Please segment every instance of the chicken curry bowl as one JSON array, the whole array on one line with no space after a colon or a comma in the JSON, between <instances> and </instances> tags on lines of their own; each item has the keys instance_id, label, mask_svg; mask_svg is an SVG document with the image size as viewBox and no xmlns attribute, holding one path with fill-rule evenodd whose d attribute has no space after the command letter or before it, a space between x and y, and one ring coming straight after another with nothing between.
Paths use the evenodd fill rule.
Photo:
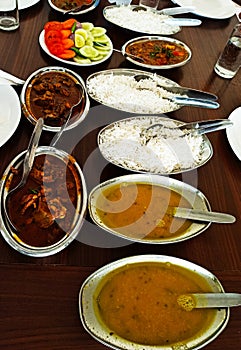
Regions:
<instances>
[{"instance_id":1,"label":"chicken curry bowl","mask_svg":"<svg viewBox=\"0 0 241 350\"><path fill-rule=\"evenodd\" d=\"M84 83L81 77L76 73L64 68L58 67L45 67L34 72L26 81L24 85L20 96L23 112L24 114L31 123L35 124L38 119L42 117L44 120L44 129L48 131L52 131L56 132L66 121L70 113L71 113L70 121L68 123L67 128L71 128L79 124L84 119L88 112L89 108L89 102Z\"/></svg>"},{"instance_id":2,"label":"chicken curry bowl","mask_svg":"<svg viewBox=\"0 0 241 350\"><path fill-rule=\"evenodd\" d=\"M14 249L18 247L21 251L26 253L32 250L36 250L44 253L62 249L75 238L81 227L86 207L86 193L85 182L81 170L73 157L65 153L54 148L46 147L43 146L38 148L34 161L33 167L24 186L7 197L7 193L18 184L22 176L23 154L11 163L4 175L4 183L1 190L1 207L7 211L8 215L16 230L12 230L6 217L2 212L5 227L9 233L4 232L5 238L11 237L11 242L14 242Z\"/></svg>"}]
</instances>

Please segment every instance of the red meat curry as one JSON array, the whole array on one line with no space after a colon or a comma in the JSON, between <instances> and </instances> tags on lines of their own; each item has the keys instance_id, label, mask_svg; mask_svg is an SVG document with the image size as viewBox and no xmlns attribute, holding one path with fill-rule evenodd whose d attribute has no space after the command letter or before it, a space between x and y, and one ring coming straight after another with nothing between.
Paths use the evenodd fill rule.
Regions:
<instances>
[{"instance_id":1,"label":"red meat curry","mask_svg":"<svg viewBox=\"0 0 241 350\"><path fill-rule=\"evenodd\" d=\"M76 210L78 197L81 193L81 186L80 179L75 168L71 162L66 163L59 158L49 155L38 155L35 159L33 168L25 185L10 196L7 205L9 215L18 232L17 239L31 246L40 247L52 245L60 240L70 231ZM12 169L13 177L10 186L10 190L20 181L22 169Z\"/></svg>"}]
</instances>

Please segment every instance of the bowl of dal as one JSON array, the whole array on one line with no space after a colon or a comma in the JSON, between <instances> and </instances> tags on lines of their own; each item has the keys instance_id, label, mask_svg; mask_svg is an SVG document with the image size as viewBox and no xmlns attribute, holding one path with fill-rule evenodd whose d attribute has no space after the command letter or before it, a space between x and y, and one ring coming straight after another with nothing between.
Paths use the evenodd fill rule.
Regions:
<instances>
[{"instance_id":1,"label":"bowl of dal","mask_svg":"<svg viewBox=\"0 0 241 350\"><path fill-rule=\"evenodd\" d=\"M163 244L180 242L194 237L206 230L210 226L210 222L201 222L178 218L174 216L174 207L183 207L196 209L208 212L210 209L210 205L204 194L197 189L181 181L163 176L147 174L132 174L114 178L100 184L93 188L89 195L88 206L90 215L94 223L106 231L116 236L135 242L150 244Z\"/></svg>"},{"instance_id":2,"label":"bowl of dal","mask_svg":"<svg viewBox=\"0 0 241 350\"><path fill-rule=\"evenodd\" d=\"M125 258L111 263L99 269L87 278L80 289L79 298L79 308L81 321L86 331L99 342L113 349L132 350L181 350L185 349L192 350L202 348L215 339L227 325L230 312L229 308L215 309L195 309L188 311L179 306L177 302L179 295L189 293L213 293L224 293L223 287L215 276L204 268L188 261L173 257L158 255L142 255Z\"/></svg>"}]
</instances>

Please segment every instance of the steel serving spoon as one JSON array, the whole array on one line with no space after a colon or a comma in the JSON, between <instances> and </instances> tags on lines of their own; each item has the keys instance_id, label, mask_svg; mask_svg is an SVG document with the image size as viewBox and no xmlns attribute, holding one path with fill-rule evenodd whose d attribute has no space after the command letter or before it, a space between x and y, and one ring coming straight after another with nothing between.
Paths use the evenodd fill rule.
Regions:
<instances>
[{"instance_id":1,"label":"steel serving spoon","mask_svg":"<svg viewBox=\"0 0 241 350\"><path fill-rule=\"evenodd\" d=\"M186 123L172 127L161 123L154 124L145 129L141 132L140 136L145 139L146 143L152 138L160 136L165 138L169 136L171 131L181 131L180 135L175 134L180 137L184 137L186 134L191 133L198 135L202 135L211 132L217 131L228 127L234 124L230 119L216 119L214 120L208 120Z\"/></svg>"},{"instance_id":2,"label":"steel serving spoon","mask_svg":"<svg viewBox=\"0 0 241 350\"><path fill-rule=\"evenodd\" d=\"M71 107L69 111L69 113L65 121L62 125L59 130L55 135L51 143L51 146L54 147L58 141L64 131L68 125L70 119L74 108L78 106L80 104L84 97L85 93L85 91L81 84L77 83L76 86L79 88L80 92L80 96L78 101L73 105Z\"/></svg>"},{"instance_id":3,"label":"steel serving spoon","mask_svg":"<svg viewBox=\"0 0 241 350\"><path fill-rule=\"evenodd\" d=\"M196 308L223 308L237 306L241 306L241 294L237 293L196 293L192 294L187 294L181 295L177 298L177 302L179 306L181 306L184 310L189 311L190 311Z\"/></svg>"},{"instance_id":4,"label":"steel serving spoon","mask_svg":"<svg viewBox=\"0 0 241 350\"><path fill-rule=\"evenodd\" d=\"M211 93L199 90L178 86L166 86L164 83L163 85L155 80L155 78L147 75L142 74L138 74L134 76L134 79L138 82L142 81L143 80L149 79L153 80L156 84L157 87L160 87L170 92L175 93L181 95L185 95L191 98L205 99L206 100L215 101L219 98L216 95Z\"/></svg>"},{"instance_id":5,"label":"steel serving spoon","mask_svg":"<svg viewBox=\"0 0 241 350\"><path fill-rule=\"evenodd\" d=\"M13 194L15 192L25 185L26 182L33 165L34 160L36 151L39 143L39 140L41 135L44 122L43 118L39 118L37 121L31 137L29 142L25 156L23 162L23 170L22 177L19 183L13 188L9 191L6 197L5 202L5 207L4 209L6 218L10 225L13 230L16 231L15 225L12 222L8 214L8 212L7 208L10 198Z\"/></svg>"},{"instance_id":6,"label":"steel serving spoon","mask_svg":"<svg viewBox=\"0 0 241 350\"><path fill-rule=\"evenodd\" d=\"M193 6L182 6L184 7L179 7L167 8L160 10L156 10L153 12L160 14L170 15L170 16L178 14L183 14L195 11L195 7ZM147 11L147 8L137 5L139 6L133 7L132 11L136 12L141 11Z\"/></svg>"}]
</instances>

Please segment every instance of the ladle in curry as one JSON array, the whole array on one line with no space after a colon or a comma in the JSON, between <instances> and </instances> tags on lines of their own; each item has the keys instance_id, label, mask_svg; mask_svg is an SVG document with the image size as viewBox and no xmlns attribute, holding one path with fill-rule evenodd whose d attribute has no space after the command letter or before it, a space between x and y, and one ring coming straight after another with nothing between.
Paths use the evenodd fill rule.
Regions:
<instances>
[{"instance_id":1,"label":"ladle in curry","mask_svg":"<svg viewBox=\"0 0 241 350\"><path fill-rule=\"evenodd\" d=\"M64 131L68 125L70 119L72 115L73 109L79 105L83 99L84 97L85 91L83 87L78 83L75 85L79 88L80 92L80 96L78 101L73 105L71 107L69 111L69 113L65 121L62 125L59 130L55 135L52 141L51 146L54 147L58 141Z\"/></svg>"},{"instance_id":2,"label":"ladle in curry","mask_svg":"<svg viewBox=\"0 0 241 350\"><path fill-rule=\"evenodd\" d=\"M187 294L181 295L177 298L177 302L179 306L181 306L184 310L189 311L190 311L196 308L223 308L237 306L241 306L241 294L237 293L197 293L193 294Z\"/></svg>"},{"instance_id":3,"label":"ladle in curry","mask_svg":"<svg viewBox=\"0 0 241 350\"><path fill-rule=\"evenodd\" d=\"M5 204L5 213L7 220L15 232L16 230L15 226L12 222L8 214L7 208L10 198L13 194L15 192L25 185L26 182L33 165L34 160L37 147L38 147L39 141L41 134L44 122L43 118L39 118L37 121L31 137L28 146L23 162L23 170L22 177L19 183L13 188L9 191L6 197Z\"/></svg>"}]
</instances>

